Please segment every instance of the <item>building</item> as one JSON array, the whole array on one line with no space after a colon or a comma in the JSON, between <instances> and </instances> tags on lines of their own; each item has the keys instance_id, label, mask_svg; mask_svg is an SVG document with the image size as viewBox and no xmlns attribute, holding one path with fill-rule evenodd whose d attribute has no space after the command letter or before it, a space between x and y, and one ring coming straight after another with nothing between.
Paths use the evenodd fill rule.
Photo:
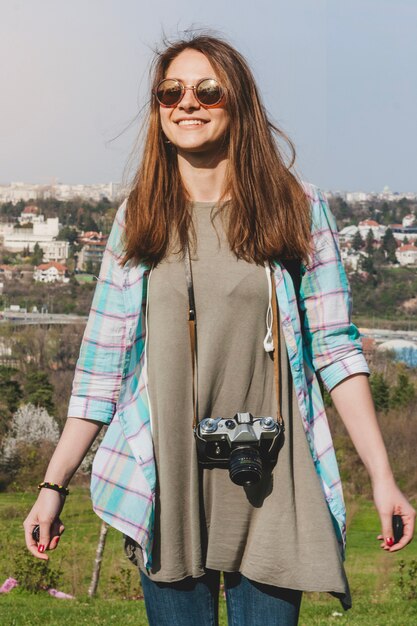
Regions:
<instances>
[{"instance_id":1,"label":"building","mask_svg":"<svg viewBox=\"0 0 417 626\"><path fill-rule=\"evenodd\" d=\"M405 227L401 224L390 224L389 226L396 240L403 241L406 237L410 241L415 241L417 238L417 225L413 226Z\"/></svg>"},{"instance_id":2,"label":"building","mask_svg":"<svg viewBox=\"0 0 417 626\"><path fill-rule=\"evenodd\" d=\"M18 277L18 270L15 266L2 264L4 265L0 265L0 280L10 280L14 279Z\"/></svg>"},{"instance_id":3,"label":"building","mask_svg":"<svg viewBox=\"0 0 417 626\"><path fill-rule=\"evenodd\" d=\"M98 201L106 197L111 201L121 198L124 192L119 183L102 183L87 185L82 184L74 185L62 184L54 181L48 184L30 184L22 182L13 182L8 185L0 185L0 202L11 202L14 204L21 200L34 202L39 199L55 198L59 200L68 200L76 197Z\"/></svg>"},{"instance_id":4,"label":"building","mask_svg":"<svg viewBox=\"0 0 417 626\"><path fill-rule=\"evenodd\" d=\"M78 242L82 247L78 256L77 268L83 271L94 269L96 270L101 264L104 252L107 242L108 236L93 231L89 231L84 233L79 237Z\"/></svg>"},{"instance_id":5,"label":"building","mask_svg":"<svg viewBox=\"0 0 417 626\"><path fill-rule=\"evenodd\" d=\"M371 230L373 235L374 239L379 241L384 235L386 231L386 227L380 224L374 220L368 219L361 221L358 225L358 229L363 239L367 237L369 230Z\"/></svg>"},{"instance_id":6,"label":"building","mask_svg":"<svg viewBox=\"0 0 417 626\"><path fill-rule=\"evenodd\" d=\"M66 283L70 280L67 274L67 270L66 266L56 262L49 262L35 267L33 275L34 280L38 282L43 282L47 283L58 282Z\"/></svg>"},{"instance_id":7,"label":"building","mask_svg":"<svg viewBox=\"0 0 417 626\"><path fill-rule=\"evenodd\" d=\"M35 205L29 205L24 209L19 218L19 227L13 227L4 228L3 233L3 245L5 249L11 252L22 252L27 249L32 254L37 243L43 250L43 261L47 262L54 261L64 261L68 258L69 252L69 242L56 240L60 227L58 217L44 219L44 216L39 214L38 209Z\"/></svg>"},{"instance_id":8,"label":"building","mask_svg":"<svg viewBox=\"0 0 417 626\"><path fill-rule=\"evenodd\" d=\"M57 262L64 261L68 258L69 254L69 245L70 245L68 241L54 240L50 242L44 242L41 246L43 253L43 261L46 262L56 261Z\"/></svg>"},{"instance_id":9,"label":"building","mask_svg":"<svg viewBox=\"0 0 417 626\"><path fill-rule=\"evenodd\" d=\"M27 205L18 218L18 222L22 225L27 224L33 224L34 222L38 222L43 221L43 217L40 213L38 207L35 205Z\"/></svg>"},{"instance_id":10,"label":"building","mask_svg":"<svg viewBox=\"0 0 417 626\"><path fill-rule=\"evenodd\" d=\"M405 216L404 217L402 221L402 226L405 228L411 227L411 226L415 225L416 220L416 216L413 214L409 214Z\"/></svg>"},{"instance_id":11,"label":"building","mask_svg":"<svg viewBox=\"0 0 417 626\"><path fill-rule=\"evenodd\" d=\"M349 203L364 203L368 202L370 198L370 194L366 192L347 192L346 195L346 201Z\"/></svg>"},{"instance_id":12,"label":"building","mask_svg":"<svg viewBox=\"0 0 417 626\"><path fill-rule=\"evenodd\" d=\"M396 255L397 259L401 266L410 265L417 265L417 247L411 244L407 244L399 247L396 251Z\"/></svg>"},{"instance_id":13,"label":"building","mask_svg":"<svg viewBox=\"0 0 417 626\"><path fill-rule=\"evenodd\" d=\"M377 348L375 338L362 335L362 331L363 330L359 329L361 333L361 337L360 337L362 345L363 353L369 365L373 363L375 352Z\"/></svg>"},{"instance_id":14,"label":"building","mask_svg":"<svg viewBox=\"0 0 417 626\"><path fill-rule=\"evenodd\" d=\"M354 237L358 231L358 227L355 225L348 225L339 231L339 239L341 243L345 242L349 242L353 240Z\"/></svg>"},{"instance_id":15,"label":"building","mask_svg":"<svg viewBox=\"0 0 417 626\"><path fill-rule=\"evenodd\" d=\"M347 272L354 272L359 271L361 265L361 261L369 256L366 252L362 250L356 251L347 246L341 246L341 258L344 266Z\"/></svg>"}]
</instances>

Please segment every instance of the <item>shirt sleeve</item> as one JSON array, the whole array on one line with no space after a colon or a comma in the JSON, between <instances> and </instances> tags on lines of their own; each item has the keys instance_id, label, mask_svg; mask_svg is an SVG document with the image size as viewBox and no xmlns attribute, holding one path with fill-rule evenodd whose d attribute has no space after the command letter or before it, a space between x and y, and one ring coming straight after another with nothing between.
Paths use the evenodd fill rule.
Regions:
<instances>
[{"instance_id":1,"label":"shirt sleeve","mask_svg":"<svg viewBox=\"0 0 417 626\"><path fill-rule=\"evenodd\" d=\"M308 192L312 205L312 248L309 262L303 269L300 290L300 307L304 314L304 340L310 352L313 365L328 391L351 374L362 373L369 374L369 368L363 354L359 330L351 321L352 300L350 288L340 255L337 226L323 193L313 185L309 185Z\"/></svg>"},{"instance_id":2,"label":"shirt sleeve","mask_svg":"<svg viewBox=\"0 0 417 626\"><path fill-rule=\"evenodd\" d=\"M67 416L90 419L109 424L114 414L120 390L126 344L126 330L123 285L125 272L119 263L122 257L122 239L126 201L118 209L105 250L95 291L76 366Z\"/></svg>"}]
</instances>

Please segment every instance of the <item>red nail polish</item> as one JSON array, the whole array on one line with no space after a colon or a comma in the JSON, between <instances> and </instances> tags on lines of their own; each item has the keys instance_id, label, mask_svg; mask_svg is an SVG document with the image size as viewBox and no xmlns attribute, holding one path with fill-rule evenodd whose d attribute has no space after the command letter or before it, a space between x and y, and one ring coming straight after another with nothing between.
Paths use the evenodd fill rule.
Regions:
<instances>
[{"instance_id":1,"label":"red nail polish","mask_svg":"<svg viewBox=\"0 0 417 626\"><path fill-rule=\"evenodd\" d=\"M390 548L393 544L394 546L394 538L390 537L386 538L386 543Z\"/></svg>"},{"instance_id":2,"label":"red nail polish","mask_svg":"<svg viewBox=\"0 0 417 626\"><path fill-rule=\"evenodd\" d=\"M41 553L43 553L45 549L45 546L41 544L38 547L38 551Z\"/></svg>"}]
</instances>

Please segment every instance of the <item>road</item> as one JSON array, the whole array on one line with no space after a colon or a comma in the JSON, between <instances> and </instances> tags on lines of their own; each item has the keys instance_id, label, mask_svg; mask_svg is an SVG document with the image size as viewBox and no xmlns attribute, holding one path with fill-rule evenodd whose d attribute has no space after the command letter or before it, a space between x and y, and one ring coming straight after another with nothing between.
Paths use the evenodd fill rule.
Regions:
<instances>
[{"instance_id":1,"label":"road","mask_svg":"<svg viewBox=\"0 0 417 626\"><path fill-rule=\"evenodd\" d=\"M57 324L61 325L72 324L86 324L87 320L87 316L80 316L72 314L29 313L9 311L0 311L0 322L9 322L18 325L44 325ZM360 328L361 335L372 338L379 344L390 340L401 339L415 343L417 348L417 330L411 331L378 329Z\"/></svg>"},{"instance_id":2,"label":"road","mask_svg":"<svg viewBox=\"0 0 417 626\"><path fill-rule=\"evenodd\" d=\"M7 323L12 323L18 325L43 325L58 324L62 325L69 324L85 324L87 320L87 316L81 316L70 314L29 313L9 311L0 311L0 322Z\"/></svg>"},{"instance_id":3,"label":"road","mask_svg":"<svg viewBox=\"0 0 417 626\"><path fill-rule=\"evenodd\" d=\"M377 342L375 343L381 343L392 340L404 340L409 341L415 343L417 348L417 330L411 331L399 330L373 329L364 328L360 328L361 335L372 338Z\"/></svg>"}]
</instances>

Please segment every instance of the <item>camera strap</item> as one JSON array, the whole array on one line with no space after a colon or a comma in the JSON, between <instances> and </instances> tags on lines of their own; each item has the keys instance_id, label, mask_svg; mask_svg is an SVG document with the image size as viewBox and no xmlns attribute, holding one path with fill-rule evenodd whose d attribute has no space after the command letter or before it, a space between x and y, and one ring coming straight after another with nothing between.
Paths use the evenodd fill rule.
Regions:
<instances>
[{"instance_id":1,"label":"camera strap","mask_svg":"<svg viewBox=\"0 0 417 626\"><path fill-rule=\"evenodd\" d=\"M197 339L197 319L194 292L190 252L188 243L187 243L184 256L184 264L189 303L188 312L188 320L192 366L193 388L193 407L194 411L193 424L193 429L197 426L198 418L198 361L197 354L198 350ZM279 361L280 349L279 321L276 292L275 288L273 288L271 297L272 303L272 333L274 349L273 353L274 369L274 375L277 403L277 422L283 427L283 419L281 414L280 403L281 392L280 385L280 365ZM272 274L272 268L269 269Z\"/></svg>"}]
</instances>

